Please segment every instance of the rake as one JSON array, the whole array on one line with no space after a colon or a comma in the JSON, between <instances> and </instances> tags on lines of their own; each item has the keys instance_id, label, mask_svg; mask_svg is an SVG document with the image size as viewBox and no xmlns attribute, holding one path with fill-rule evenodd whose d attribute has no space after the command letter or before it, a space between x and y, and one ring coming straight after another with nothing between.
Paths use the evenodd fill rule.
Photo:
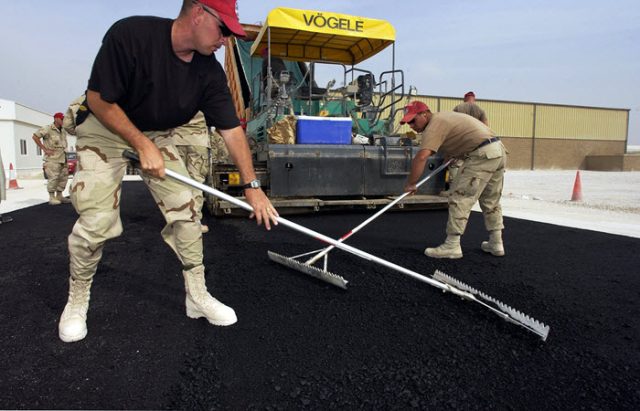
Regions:
<instances>
[{"instance_id":1,"label":"rake","mask_svg":"<svg viewBox=\"0 0 640 411\"><path fill-rule=\"evenodd\" d=\"M440 289L444 292L449 292L464 299L479 303L504 319L540 336L544 342L547 338L550 327L478 291L455 279L437 271L431 278L410 270L351 246L278 216L277 222L294 230L302 233L371 262L377 263ZM165 175L185 184L208 193L220 199L230 202L248 211L253 212L251 205L234 197L175 172L165 168ZM283 264L291 266L302 263L269 251L269 257L273 260L278 260ZM134 161L139 162L137 154L125 149L123 156Z\"/></svg>"},{"instance_id":2,"label":"rake","mask_svg":"<svg viewBox=\"0 0 640 411\"><path fill-rule=\"evenodd\" d=\"M276 262L283 264L314 277L333 284L341 288L346 289L347 280L340 276L328 271L328 253L337 246L331 245L325 248L283 259L276 254L269 252L269 257ZM336 241L342 243L391 208L408 196L412 192L405 192L390 203L357 226L346 233ZM418 188L449 165L454 159L450 159L442 164L430 173L423 179L416 184L416 188ZM312 265L316 262L324 256L323 266L322 270ZM296 261L299 259L310 255L316 253L314 256L303 263ZM292 260L297 264L289 264Z\"/></svg>"}]
</instances>

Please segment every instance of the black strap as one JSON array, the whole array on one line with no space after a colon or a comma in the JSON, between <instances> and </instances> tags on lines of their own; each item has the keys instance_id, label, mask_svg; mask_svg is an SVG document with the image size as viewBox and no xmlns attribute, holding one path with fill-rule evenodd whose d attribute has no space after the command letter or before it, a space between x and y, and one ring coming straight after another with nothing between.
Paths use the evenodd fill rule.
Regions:
<instances>
[{"instance_id":1,"label":"black strap","mask_svg":"<svg viewBox=\"0 0 640 411\"><path fill-rule=\"evenodd\" d=\"M478 149L484 146L501 140L500 139L499 137L494 137L492 138L491 138L482 142L481 144L476 147L476 149Z\"/></svg>"}]
</instances>

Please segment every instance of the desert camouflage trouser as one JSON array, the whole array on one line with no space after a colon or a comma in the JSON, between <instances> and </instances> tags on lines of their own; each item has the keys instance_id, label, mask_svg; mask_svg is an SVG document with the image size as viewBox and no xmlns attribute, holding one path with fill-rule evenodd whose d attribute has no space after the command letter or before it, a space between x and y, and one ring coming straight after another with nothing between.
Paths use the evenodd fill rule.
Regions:
<instances>
[{"instance_id":1,"label":"desert camouflage trouser","mask_svg":"<svg viewBox=\"0 0 640 411\"><path fill-rule=\"evenodd\" d=\"M201 146L183 145L179 145L175 147L186 166L187 172L192 179L200 183L204 182L209 172L209 148ZM203 191L192 188L195 201L195 206L197 211L198 221L202 221L202 209L204 202Z\"/></svg>"},{"instance_id":2,"label":"desert camouflage trouser","mask_svg":"<svg viewBox=\"0 0 640 411\"><path fill-rule=\"evenodd\" d=\"M68 168L66 162L64 163L49 161L44 161L44 170L48 180L47 185L47 191L50 193L59 192L63 192L66 188L68 177Z\"/></svg>"},{"instance_id":3,"label":"desert camouflage trouser","mask_svg":"<svg viewBox=\"0 0 640 411\"><path fill-rule=\"evenodd\" d=\"M502 193L506 163L506 151L501 141L483 146L471 152L466 156L457 176L454 180L449 199L449 211L447 229L447 235L462 235L465 230L472 207L478 201L484 217L485 226L488 231L500 230L504 229L500 200Z\"/></svg>"},{"instance_id":4,"label":"desert camouflage trouser","mask_svg":"<svg viewBox=\"0 0 640 411\"><path fill-rule=\"evenodd\" d=\"M132 149L127 142L104 127L93 115L89 115L85 121L76 128L77 135L78 169L73 180L71 190L71 199L79 217L69 236L70 268L71 275L74 279L87 280L91 279L95 273L102 254L104 243L109 239L119 236L123 230L120 218L120 208L121 184L128 162L121 156L124 149ZM143 175L144 180L166 221L166 225L161 233L166 243L174 250L181 262L185 271L202 265L203 261L202 239L193 192L189 187L170 178L160 179ZM187 175L186 169L169 137L172 130L160 132L144 132L159 148L164 157L165 167L183 175Z\"/></svg>"}]
</instances>

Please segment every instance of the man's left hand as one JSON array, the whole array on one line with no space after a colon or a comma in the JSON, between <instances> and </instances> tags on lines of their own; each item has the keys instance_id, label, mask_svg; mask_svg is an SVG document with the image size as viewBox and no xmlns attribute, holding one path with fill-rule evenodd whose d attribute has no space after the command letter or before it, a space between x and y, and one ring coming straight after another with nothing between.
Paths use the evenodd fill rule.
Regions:
<instances>
[{"instance_id":1,"label":"man's left hand","mask_svg":"<svg viewBox=\"0 0 640 411\"><path fill-rule=\"evenodd\" d=\"M265 228L270 231L271 227L271 223L276 226L278 224L277 220L278 214L275 208L265 194L261 189L247 188L249 189L245 189L245 196L247 201L252 207L254 211L251 213L250 218L256 218L257 225L261 225L264 221Z\"/></svg>"}]
</instances>

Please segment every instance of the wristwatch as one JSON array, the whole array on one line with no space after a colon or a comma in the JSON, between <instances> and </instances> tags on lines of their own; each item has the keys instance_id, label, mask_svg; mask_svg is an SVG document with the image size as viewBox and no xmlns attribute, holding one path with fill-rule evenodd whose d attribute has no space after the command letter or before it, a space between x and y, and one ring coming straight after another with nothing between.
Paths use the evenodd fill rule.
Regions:
<instances>
[{"instance_id":1,"label":"wristwatch","mask_svg":"<svg viewBox=\"0 0 640 411\"><path fill-rule=\"evenodd\" d=\"M259 179L255 179L244 185L242 185L243 190L244 189L253 188L253 189L257 189L261 187L261 183Z\"/></svg>"}]
</instances>

